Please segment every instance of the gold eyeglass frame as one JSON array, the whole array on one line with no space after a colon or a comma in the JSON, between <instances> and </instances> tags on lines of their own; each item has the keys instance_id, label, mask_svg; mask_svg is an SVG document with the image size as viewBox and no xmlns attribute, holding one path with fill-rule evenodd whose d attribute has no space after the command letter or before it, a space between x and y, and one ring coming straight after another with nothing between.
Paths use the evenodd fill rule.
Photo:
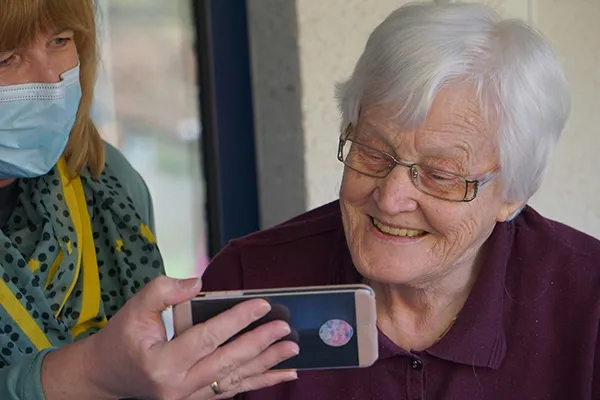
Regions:
<instances>
[{"instance_id":1,"label":"gold eyeglass frame","mask_svg":"<svg viewBox=\"0 0 600 400\"><path fill-rule=\"evenodd\" d=\"M353 139L349 138L351 130L350 129L351 125L348 126L339 138L337 159L347 167L361 174L377 179L385 179L397 165L403 166L408 168L412 183L420 192L439 199L452 202L469 202L475 199L481 189L498 174L499 166L489 171L473 177L468 177L452 172L443 170L418 163L410 163L399 160L394 156L382 150L371 147ZM420 166L439 171L442 173L457 177L465 182L465 192L462 199L449 199L430 193L419 186L417 182L418 176L418 171L416 167ZM344 159L343 148L347 141L354 143L367 148L383 155L393 163L388 166L387 171L384 176L370 174L359 170L347 164ZM468 198L469 189L473 186L473 194Z\"/></svg>"}]
</instances>

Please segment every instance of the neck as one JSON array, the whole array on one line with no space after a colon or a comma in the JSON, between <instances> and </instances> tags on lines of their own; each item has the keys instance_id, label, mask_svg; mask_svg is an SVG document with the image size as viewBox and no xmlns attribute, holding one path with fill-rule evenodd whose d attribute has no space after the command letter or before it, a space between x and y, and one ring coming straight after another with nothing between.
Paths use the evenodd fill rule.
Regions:
<instances>
[{"instance_id":1,"label":"neck","mask_svg":"<svg viewBox=\"0 0 600 400\"><path fill-rule=\"evenodd\" d=\"M421 350L430 347L434 344L449 331L464 305L475 282L479 269L474 261L466 265L462 265L443 277L425 283L413 284L389 284L371 281L369 283L376 293L378 325L382 332L399 346L407 350Z\"/></svg>"}]
</instances>

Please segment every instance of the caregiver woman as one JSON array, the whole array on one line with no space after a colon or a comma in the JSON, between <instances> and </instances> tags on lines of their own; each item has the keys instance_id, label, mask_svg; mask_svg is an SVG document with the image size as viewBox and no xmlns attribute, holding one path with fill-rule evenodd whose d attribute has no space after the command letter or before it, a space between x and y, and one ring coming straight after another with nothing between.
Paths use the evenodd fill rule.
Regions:
<instances>
[{"instance_id":1,"label":"caregiver woman","mask_svg":"<svg viewBox=\"0 0 600 400\"><path fill-rule=\"evenodd\" d=\"M152 233L152 202L144 182L118 151L103 142L90 118L90 112L97 62L93 0L3 0L0 4L0 203L0 398L4 400L110 399L130 397L160 399L204 399L223 397L297 378L294 372L263 373L269 368L299 351L294 343L282 342L269 346L289 332L289 326L280 320L252 331L226 346L217 347L270 309L268 304L260 300L243 304L169 342L159 315L164 308L193 297L202 288L198 279L177 280L164 277L162 259Z\"/></svg>"}]
</instances>

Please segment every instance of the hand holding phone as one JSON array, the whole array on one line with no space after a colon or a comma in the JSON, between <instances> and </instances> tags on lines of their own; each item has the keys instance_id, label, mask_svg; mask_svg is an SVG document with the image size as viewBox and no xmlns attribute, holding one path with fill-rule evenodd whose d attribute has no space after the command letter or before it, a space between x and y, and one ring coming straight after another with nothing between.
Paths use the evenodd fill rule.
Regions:
<instances>
[{"instance_id":1,"label":"hand holding phone","mask_svg":"<svg viewBox=\"0 0 600 400\"><path fill-rule=\"evenodd\" d=\"M99 332L70 346L66 346L51 352L43 359L42 372L44 382L53 382L54 373L68 367L69 375L79 383L68 396L64 391L64 385L45 385L44 392L54 393L53 398L95 398L102 394L110 398L214 399L216 392L222 393L222 398L232 398L238 393L267 387L295 379L298 375L293 371L267 371L271 367L298 353L298 345L289 341L274 343L290 333L289 326L281 321L275 321L252 331L232 343L223 345L230 337L267 314L272 307L262 299L253 299L238 305L170 340L158 315L166 316L165 307L188 301L196 296L201 287L198 279L179 280L161 276L149 283L120 309ZM81 364L72 360L93 360L93 368L81 369Z\"/></svg>"},{"instance_id":2,"label":"hand holding phone","mask_svg":"<svg viewBox=\"0 0 600 400\"><path fill-rule=\"evenodd\" d=\"M179 335L194 325L204 323L219 314L249 299L258 298L264 299L270 303L272 308L269 313L229 339L225 344L254 329L271 321L282 320L290 325L292 332L279 341L293 341L299 344L300 354L276 365L273 369L321 369L367 367L373 364L378 358L378 349L374 292L367 285L340 285L329 286L201 293L198 297L174 307L173 314L175 335Z\"/></svg>"}]
</instances>

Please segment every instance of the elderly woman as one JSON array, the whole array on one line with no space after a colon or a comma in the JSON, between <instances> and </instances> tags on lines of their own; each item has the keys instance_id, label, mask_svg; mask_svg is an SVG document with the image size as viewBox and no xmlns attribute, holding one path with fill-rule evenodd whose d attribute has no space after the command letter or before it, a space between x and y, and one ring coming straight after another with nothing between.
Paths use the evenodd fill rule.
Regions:
<instances>
[{"instance_id":1,"label":"elderly woman","mask_svg":"<svg viewBox=\"0 0 600 400\"><path fill-rule=\"evenodd\" d=\"M600 241L540 215L525 204L538 188L569 113L569 95L561 66L542 37L519 20L503 20L483 5L420 3L400 7L373 31L349 80L339 86L338 96L343 119L337 158L346 165L338 200L275 227L231 242L211 264L203 278L205 290L367 283L376 291L380 359L370 368L301 372L297 381L235 397L243 400L418 399L600 399Z\"/></svg>"},{"instance_id":2,"label":"elderly woman","mask_svg":"<svg viewBox=\"0 0 600 400\"><path fill-rule=\"evenodd\" d=\"M201 288L198 278L180 281L163 277L162 258L153 236L151 199L144 182L118 151L102 141L90 117L97 61L93 0L1 0L0 5L0 215L0 399L5 400L45 400L138 398L203 400L275 384L296 377L294 372L262 373L297 352L297 344L285 341L269 346L289 333L290 327L281 320L250 332L225 346L217 347L270 310L269 304L262 300L247 302L168 342L160 311L196 295Z\"/></svg>"}]
</instances>

